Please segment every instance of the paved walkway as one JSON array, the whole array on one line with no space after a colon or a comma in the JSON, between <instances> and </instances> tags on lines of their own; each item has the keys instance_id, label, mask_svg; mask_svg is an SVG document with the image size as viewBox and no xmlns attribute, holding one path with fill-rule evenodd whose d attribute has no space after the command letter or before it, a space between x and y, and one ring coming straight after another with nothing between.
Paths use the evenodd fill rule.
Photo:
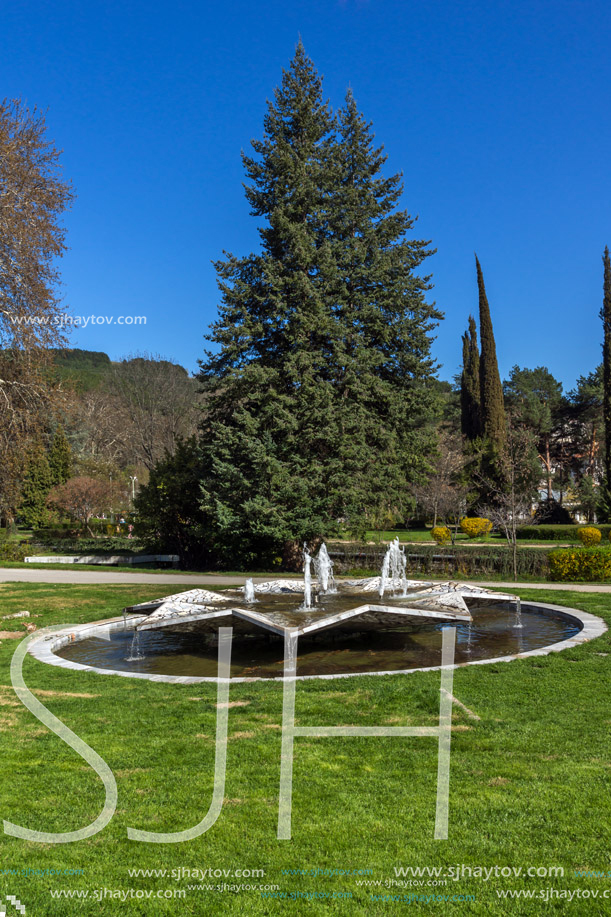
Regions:
<instances>
[{"instance_id":1,"label":"paved walkway","mask_svg":"<svg viewBox=\"0 0 611 917\"><path fill-rule=\"evenodd\" d=\"M135 572L120 572L108 570L85 571L72 569L64 570L31 570L20 568L0 568L0 583L17 582L63 584L135 584L182 585L186 589L190 587L219 585L234 586L244 584L246 576L230 576L207 574L157 573ZM611 593L611 584L593 584L579 583L575 584L492 582L477 581L472 584L495 589L541 589L553 591L578 591L592 593ZM278 577L278 573L252 577L256 583Z\"/></svg>"}]
</instances>

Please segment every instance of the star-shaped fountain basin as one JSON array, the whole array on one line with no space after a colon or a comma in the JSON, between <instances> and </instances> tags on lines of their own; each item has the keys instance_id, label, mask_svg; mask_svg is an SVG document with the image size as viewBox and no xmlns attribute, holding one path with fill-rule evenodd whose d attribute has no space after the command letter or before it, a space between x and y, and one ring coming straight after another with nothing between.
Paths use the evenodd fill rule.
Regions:
<instances>
[{"instance_id":1,"label":"star-shaped fountain basin","mask_svg":"<svg viewBox=\"0 0 611 917\"><path fill-rule=\"evenodd\" d=\"M304 584L301 580L276 580L254 584L256 602L246 604L240 591L224 593L195 589L126 608L125 612L142 616L136 625L138 631L166 629L170 631L214 633L222 626L231 626L236 634L260 635L265 632L282 636L289 630L300 635L311 634L336 628L344 632L362 632L370 630L392 630L411 624L441 622L469 623L472 619L464 598L489 601L515 601L515 596L457 583L439 583L416 581L386 583L383 597L379 595L380 577L374 577L362 580L343 581L334 594L314 593L312 608L303 608Z\"/></svg>"}]
</instances>

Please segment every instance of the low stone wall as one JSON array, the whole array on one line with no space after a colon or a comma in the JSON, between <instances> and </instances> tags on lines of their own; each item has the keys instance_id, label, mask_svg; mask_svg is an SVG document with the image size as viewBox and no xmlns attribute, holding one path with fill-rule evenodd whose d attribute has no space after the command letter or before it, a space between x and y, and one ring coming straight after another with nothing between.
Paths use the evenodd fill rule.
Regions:
<instances>
[{"instance_id":1,"label":"low stone wall","mask_svg":"<svg viewBox=\"0 0 611 917\"><path fill-rule=\"evenodd\" d=\"M27 556L23 559L27 563L56 564L114 565L134 565L146 563L166 563L176 567L179 561L179 555L163 554L153 555L51 555L41 556L37 555Z\"/></svg>"}]
</instances>

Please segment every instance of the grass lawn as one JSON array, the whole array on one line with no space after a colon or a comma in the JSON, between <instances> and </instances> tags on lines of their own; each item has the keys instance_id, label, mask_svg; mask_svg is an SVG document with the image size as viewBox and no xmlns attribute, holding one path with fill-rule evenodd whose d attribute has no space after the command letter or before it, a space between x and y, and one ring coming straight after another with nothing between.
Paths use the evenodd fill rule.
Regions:
<instances>
[{"instance_id":1,"label":"grass lawn","mask_svg":"<svg viewBox=\"0 0 611 917\"><path fill-rule=\"evenodd\" d=\"M401 543L419 543L434 544L434 540L431 535L430 529L416 529L371 531L365 534L366 542L383 543L390 542L398 536ZM456 543L467 545L489 544L494 545L507 545L506 536L496 531L485 537L475 538L468 538L466 534L459 530L456 534L455 539ZM542 539L529 539L520 540L519 544L524 547L529 546L561 547L565 542L554 542ZM572 544L578 544L577 540Z\"/></svg>"},{"instance_id":2,"label":"grass lawn","mask_svg":"<svg viewBox=\"0 0 611 917\"><path fill-rule=\"evenodd\" d=\"M83 570L92 571L109 570L117 572L138 572L155 573L182 572L170 567L156 567L146 564L126 565L128 564L79 564L57 563L24 563L16 561L10 561L8 562L0 562L0 568L32 569L37 570Z\"/></svg>"},{"instance_id":3,"label":"grass lawn","mask_svg":"<svg viewBox=\"0 0 611 917\"><path fill-rule=\"evenodd\" d=\"M152 831L178 831L198 823L210 805L214 765L216 685L170 685L64 670L26 658L24 680L44 704L103 757L116 775L119 797L116 815L104 831L83 842L51 845L2 836L2 895L17 895L31 915L244 915L306 914L384 915L414 910L423 914L561 914L569 910L566 898L503 901L498 890L594 890L601 898L572 901L571 914L608 914L602 891L611 891L611 879L576 876L575 871L611 871L610 831L611 761L611 642L608 633L594 642L563 653L516 662L462 668L455 672L454 695L480 719L454 706L451 763L449 841L433 840L438 745L435 738L297 738L293 787L292 840L276 840L282 685L257 683L231 686L225 803L218 821L207 833L188 843L159 845L128 841L127 826ZM0 647L2 818L41 831L70 831L89 824L103 808L102 783L86 763L22 707L11 687L9 665L18 641L3 638ZM298 683L296 708L298 725L437 724L439 673L421 674ZM0 584L0 615L28 608L38 626L89 621L118 614L122 607L160 594L157 586L76 586ZM396 876L395 867L456 867L563 867L564 877L437 879L448 884L385 886L384 882L410 882ZM522 590L522 597L579 607L611 621L611 596ZM171 871L204 869L265 870L264 878L198 878ZM137 891L186 890L186 898L148 902L132 897L122 903L108 893ZM205 890L220 883L270 885L298 900L264 898L259 890ZM472 900L411 902L372 899L407 894L472 896ZM17 874L29 870L83 870L79 875ZM368 875L313 874L314 870L372 870ZM54 899L50 891L88 892L88 898ZM166 876L129 876L133 869L167 870ZM3 630L25 630L14 620L1 622Z\"/></svg>"}]
</instances>

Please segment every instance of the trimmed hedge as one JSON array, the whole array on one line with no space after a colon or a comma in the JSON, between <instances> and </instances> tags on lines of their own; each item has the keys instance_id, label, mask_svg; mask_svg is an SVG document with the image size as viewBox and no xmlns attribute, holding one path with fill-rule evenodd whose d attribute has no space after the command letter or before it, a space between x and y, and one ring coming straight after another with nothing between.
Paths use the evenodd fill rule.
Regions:
<instances>
[{"instance_id":1,"label":"trimmed hedge","mask_svg":"<svg viewBox=\"0 0 611 917\"><path fill-rule=\"evenodd\" d=\"M123 537L77 538L59 538L40 541L36 538L36 546L39 550L43 548L48 552L67 554L102 554L106 553L135 554L142 550L142 543L136 538L128 539ZM31 555L35 551L29 551Z\"/></svg>"},{"instance_id":2,"label":"trimmed hedge","mask_svg":"<svg viewBox=\"0 0 611 917\"><path fill-rule=\"evenodd\" d=\"M549 555L550 579L559 582L571 582L575 581L600 582L611 579L611 547L597 547L591 548L581 547L552 550Z\"/></svg>"},{"instance_id":3,"label":"trimmed hedge","mask_svg":"<svg viewBox=\"0 0 611 917\"><path fill-rule=\"evenodd\" d=\"M528 526L521 526L517 531L517 538L521 540L560 541L579 542L578 531L587 526L573 525L532 525ZM609 538L611 531L611 524L603 524L595 526L601 531L603 538Z\"/></svg>"},{"instance_id":4,"label":"trimmed hedge","mask_svg":"<svg viewBox=\"0 0 611 917\"><path fill-rule=\"evenodd\" d=\"M406 545L407 572L440 575L445 577L465 579L477 575L497 575L508 579L513 578L512 553L507 546L493 545L437 545L424 543L420 545ZM335 543L328 543L329 553L334 562L336 573L345 573L352 570L379 572L386 549L385 545ZM546 579L548 571L547 557L553 548L539 548L519 547L517 553L518 576Z\"/></svg>"}]
</instances>

